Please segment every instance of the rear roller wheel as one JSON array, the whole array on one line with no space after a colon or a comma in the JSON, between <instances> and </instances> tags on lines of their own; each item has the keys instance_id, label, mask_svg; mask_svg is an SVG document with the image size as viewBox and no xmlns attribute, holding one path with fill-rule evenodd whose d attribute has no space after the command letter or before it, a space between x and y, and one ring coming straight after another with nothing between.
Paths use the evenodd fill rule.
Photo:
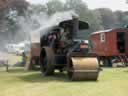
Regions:
<instances>
[{"instance_id":1,"label":"rear roller wheel","mask_svg":"<svg viewBox=\"0 0 128 96\"><path fill-rule=\"evenodd\" d=\"M41 72L46 76L53 75L54 71L55 58L54 60L55 56L54 58L54 53L52 49L48 47L44 47L46 48L42 48L40 56L40 64Z\"/></svg>"},{"instance_id":2,"label":"rear roller wheel","mask_svg":"<svg viewBox=\"0 0 128 96\"><path fill-rule=\"evenodd\" d=\"M82 57L71 57L73 58L69 58L68 65L68 75L69 79L74 80L72 81L83 80L97 80L99 72L99 66L96 58Z\"/></svg>"}]
</instances>

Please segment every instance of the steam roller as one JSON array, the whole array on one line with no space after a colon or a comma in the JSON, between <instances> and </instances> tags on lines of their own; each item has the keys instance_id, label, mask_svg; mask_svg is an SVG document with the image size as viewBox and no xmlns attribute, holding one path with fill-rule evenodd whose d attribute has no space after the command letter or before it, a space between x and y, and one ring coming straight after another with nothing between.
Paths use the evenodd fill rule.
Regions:
<instances>
[{"instance_id":1,"label":"steam roller","mask_svg":"<svg viewBox=\"0 0 128 96\"><path fill-rule=\"evenodd\" d=\"M88 29L88 23L81 21L78 20L78 18L74 18L74 17L70 20L68 20L60 22L58 25L51 28L47 29L47 34L43 35L42 36L40 40L41 40L41 44L40 59L40 63L41 71L44 75L45 76L49 76L54 75L55 71L54 73L55 70L59 70L60 72L67 71L67 74L70 80L75 80L73 81L82 80L97 80L100 71L99 70L99 66L95 54L91 53L89 50L88 43L85 42L85 40L77 39L76 40L77 33L80 30L84 29Z\"/></svg>"}]
</instances>

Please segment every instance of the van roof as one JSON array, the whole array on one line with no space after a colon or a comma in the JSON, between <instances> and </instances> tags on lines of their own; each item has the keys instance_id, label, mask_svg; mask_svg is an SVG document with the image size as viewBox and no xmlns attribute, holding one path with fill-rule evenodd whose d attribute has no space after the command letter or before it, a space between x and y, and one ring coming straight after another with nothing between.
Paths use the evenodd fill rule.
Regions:
<instances>
[{"instance_id":1,"label":"van roof","mask_svg":"<svg viewBox=\"0 0 128 96\"><path fill-rule=\"evenodd\" d=\"M92 34L96 34L109 32L113 30L114 29L109 29L107 30L101 30L96 32L90 33Z\"/></svg>"},{"instance_id":2,"label":"van roof","mask_svg":"<svg viewBox=\"0 0 128 96\"><path fill-rule=\"evenodd\" d=\"M111 32L114 30L114 31L121 30L128 30L128 28L115 28L111 29L103 30L91 33L91 35L102 33Z\"/></svg>"}]
</instances>

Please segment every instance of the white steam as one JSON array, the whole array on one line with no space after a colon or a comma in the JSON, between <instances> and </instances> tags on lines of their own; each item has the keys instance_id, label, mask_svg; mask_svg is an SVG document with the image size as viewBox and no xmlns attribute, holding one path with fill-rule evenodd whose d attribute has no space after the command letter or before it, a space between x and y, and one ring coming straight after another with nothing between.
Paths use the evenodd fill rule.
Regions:
<instances>
[{"instance_id":1,"label":"white steam","mask_svg":"<svg viewBox=\"0 0 128 96\"><path fill-rule=\"evenodd\" d=\"M71 11L57 12L51 16L47 15L49 14L43 13L43 12L39 14L35 14L27 15L26 17L18 16L16 18L15 14L11 14L10 17L11 18L13 18L16 22L17 27L18 25L18 29L16 33L14 35L12 32L11 36L12 35L11 39L12 37L12 42L16 43L28 40L28 41L30 40L31 42L31 34L33 34L33 35L32 39L33 37L35 41L36 42L40 41L40 33L41 35L46 33L47 32L47 28L48 29L59 24L59 23L63 21L72 19L72 16L78 16L74 11L70 10ZM6 40L7 41L8 41L7 38L5 38ZM5 41L4 39L3 41ZM8 42L6 42L4 42L6 43Z\"/></svg>"},{"instance_id":2,"label":"white steam","mask_svg":"<svg viewBox=\"0 0 128 96\"><path fill-rule=\"evenodd\" d=\"M48 15L44 13L40 14L35 14L31 16L31 21L25 20L24 17L22 21L22 19L20 20L19 21L19 25L21 26L21 30L26 33L28 34L25 34L33 38L32 41L35 42L39 42L40 40L40 35L39 37L40 33L42 35L47 33L47 29L52 28L50 27L56 26L61 22L63 21L72 19L73 16L78 16L75 12L71 10L71 11L58 12L52 15L53 16L48 16Z\"/></svg>"},{"instance_id":3,"label":"white steam","mask_svg":"<svg viewBox=\"0 0 128 96\"><path fill-rule=\"evenodd\" d=\"M77 16L77 14L73 11L67 11L63 12L58 12L53 15L49 17L44 19L43 21L41 20L43 22L39 23L41 24L41 27L33 32L40 32L41 34L45 34L45 31L44 30L51 27L56 26L61 22L63 21L72 19L72 16L75 16L73 15Z\"/></svg>"}]
</instances>

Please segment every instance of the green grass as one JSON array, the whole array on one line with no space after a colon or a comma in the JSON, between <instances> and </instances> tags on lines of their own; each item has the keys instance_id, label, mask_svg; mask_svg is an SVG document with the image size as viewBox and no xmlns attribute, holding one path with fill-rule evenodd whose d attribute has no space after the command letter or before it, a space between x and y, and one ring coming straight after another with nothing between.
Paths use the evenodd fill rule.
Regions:
<instances>
[{"instance_id":1,"label":"green grass","mask_svg":"<svg viewBox=\"0 0 128 96\"><path fill-rule=\"evenodd\" d=\"M54 76L50 77L43 77L40 72L36 71L27 72L22 68L12 68L8 71L10 72L5 72L5 70L0 71L0 96L128 96L128 68L104 68L102 72L101 72L99 76L98 81L89 81L75 82L69 81L65 74L60 73L62 74L56 73ZM13 64L22 58L14 55L10 55L9 62L9 64Z\"/></svg>"},{"instance_id":2,"label":"green grass","mask_svg":"<svg viewBox=\"0 0 128 96\"><path fill-rule=\"evenodd\" d=\"M40 72L30 71L32 72L27 72L25 71L21 68L14 68L16 69L11 69L8 73L3 71L4 72L0 72L0 96L128 96L128 68L106 68L101 72L99 76L99 80L95 82L96 81L92 81L72 82L68 80L65 74L62 74L56 73L55 76L51 77L43 77Z\"/></svg>"}]
</instances>

